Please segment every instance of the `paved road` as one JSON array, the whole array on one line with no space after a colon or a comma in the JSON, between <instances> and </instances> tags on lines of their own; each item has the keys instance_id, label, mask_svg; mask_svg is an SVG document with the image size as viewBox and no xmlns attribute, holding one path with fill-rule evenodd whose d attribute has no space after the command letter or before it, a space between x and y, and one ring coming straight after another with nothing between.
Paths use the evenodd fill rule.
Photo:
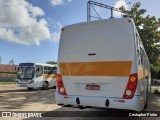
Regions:
<instances>
[{"instance_id":1,"label":"paved road","mask_svg":"<svg viewBox=\"0 0 160 120\"><path fill-rule=\"evenodd\" d=\"M51 114L55 112L53 111L94 111L98 111L102 110L102 109L90 108L89 108L82 110L79 109L74 107L69 108L67 107L60 107L55 104L55 100L54 95L55 89L43 90L37 90L29 91L25 88L18 88L14 85L0 85L0 111L44 111L44 114L50 113ZM151 94L151 95L149 98L149 104L147 109L144 110L146 111L160 111L160 96L155 95ZM98 119L94 117L94 118L87 117L87 114L85 114L84 117L75 117L71 119L78 120L85 119L89 120L93 119L91 120ZM139 118L137 119L146 120L160 120L160 118L155 117L153 118ZM47 120L51 120L54 118L43 118L43 119ZM112 120L117 120L120 118L109 118ZM71 118L65 117L64 120L70 120ZM55 118L53 119L59 120L63 118L61 117L57 118ZM39 117L38 119L34 118L31 119L35 120L33 119L39 120ZM96 112L93 114L99 114L98 112L96 113ZM106 112L106 114L109 114L109 112ZM127 118L123 118L127 120L129 119ZM108 110L104 110L104 108L103 111L107 111ZM101 118L99 117L98 117L99 120ZM134 118L129 118L132 119L136 119ZM122 112L124 111L120 111L118 112ZM106 117L105 120L107 119Z\"/></svg>"}]
</instances>

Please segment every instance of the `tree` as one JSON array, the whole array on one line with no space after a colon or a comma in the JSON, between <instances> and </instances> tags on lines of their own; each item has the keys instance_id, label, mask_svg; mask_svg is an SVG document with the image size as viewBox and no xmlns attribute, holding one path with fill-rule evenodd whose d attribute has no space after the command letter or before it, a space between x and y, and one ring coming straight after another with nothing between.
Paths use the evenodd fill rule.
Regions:
<instances>
[{"instance_id":1,"label":"tree","mask_svg":"<svg viewBox=\"0 0 160 120\"><path fill-rule=\"evenodd\" d=\"M57 62L53 61L47 61L47 64L53 64L51 65L57 64Z\"/></svg>"},{"instance_id":2,"label":"tree","mask_svg":"<svg viewBox=\"0 0 160 120\"><path fill-rule=\"evenodd\" d=\"M160 40L160 18L158 19L154 16L146 15L145 17L146 10L144 9L140 9L141 4L140 2L136 2L131 8L131 10L125 10L125 7L122 6L120 9L124 14L124 17L129 17L133 19L135 23L135 25L139 33L143 44L150 61L151 65L152 73L153 76L154 74L154 77L157 77L157 74L160 73Z\"/></svg>"}]
</instances>

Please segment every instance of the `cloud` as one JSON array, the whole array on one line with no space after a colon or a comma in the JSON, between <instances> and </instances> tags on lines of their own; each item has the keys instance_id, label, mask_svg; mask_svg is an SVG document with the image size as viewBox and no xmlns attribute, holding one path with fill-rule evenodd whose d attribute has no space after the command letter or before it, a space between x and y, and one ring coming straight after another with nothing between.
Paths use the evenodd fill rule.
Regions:
<instances>
[{"instance_id":1,"label":"cloud","mask_svg":"<svg viewBox=\"0 0 160 120\"><path fill-rule=\"evenodd\" d=\"M54 6L63 4L67 1L68 2L72 2L72 0L51 0L49 1L53 4L51 5L55 5Z\"/></svg>"},{"instance_id":2,"label":"cloud","mask_svg":"<svg viewBox=\"0 0 160 120\"><path fill-rule=\"evenodd\" d=\"M139 27L139 29L143 29L144 27L143 28L144 24L141 24Z\"/></svg>"},{"instance_id":3,"label":"cloud","mask_svg":"<svg viewBox=\"0 0 160 120\"><path fill-rule=\"evenodd\" d=\"M51 0L51 3L54 5L59 5L64 3L64 1L62 0Z\"/></svg>"},{"instance_id":4,"label":"cloud","mask_svg":"<svg viewBox=\"0 0 160 120\"><path fill-rule=\"evenodd\" d=\"M45 40L49 40L51 36L49 30L47 21L44 19L44 15L45 15L44 11L39 7L34 6L25 0L0 0L0 39L1 39L19 44L26 45L33 45L31 44L39 45L41 41Z\"/></svg>"},{"instance_id":5,"label":"cloud","mask_svg":"<svg viewBox=\"0 0 160 120\"><path fill-rule=\"evenodd\" d=\"M60 39L61 30L63 26L62 25L60 22L54 22L54 26L53 24L55 30L58 32L53 32L51 35L51 39L55 42L57 43Z\"/></svg>"},{"instance_id":6,"label":"cloud","mask_svg":"<svg viewBox=\"0 0 160 120\"><path fill-rule=\"evenodd\" d=\"M123 6L126 8L124 9L128 9L127 2L126 4L125 0L117 0L114 6L115 8L119 8ZM118 12L114 11L114 16L119 17L121 17L121 12Z\"/></svg>"},{"instance_id":7,"label":"cloud","mask_svg":"<svg viewBox=\"0 0 160 120\"><path fill-rule=\"evenodd\" d=\"M143 26L139 26L139 29L143 29Z\"/></svg>"}]
</instances>

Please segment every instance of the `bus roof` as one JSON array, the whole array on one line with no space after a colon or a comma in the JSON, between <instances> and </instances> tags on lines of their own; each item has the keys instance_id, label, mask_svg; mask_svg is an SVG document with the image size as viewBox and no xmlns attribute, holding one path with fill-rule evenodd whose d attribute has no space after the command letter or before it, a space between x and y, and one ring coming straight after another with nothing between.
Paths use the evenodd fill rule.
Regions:
<instances>
[{"instance_id":1,"label":"bus roof","mask_svg":"<svg viewBox=\"0 0 160 120\"><path fill-rule=\"evenodd\" d=\"M38 63L27 62L25 63L20 63L19 66L25 65L28 66L32 66L36 65L47 66L56 67L57 65L56 64L54 65L50 64Z\"/></svg>"}]
</instances>

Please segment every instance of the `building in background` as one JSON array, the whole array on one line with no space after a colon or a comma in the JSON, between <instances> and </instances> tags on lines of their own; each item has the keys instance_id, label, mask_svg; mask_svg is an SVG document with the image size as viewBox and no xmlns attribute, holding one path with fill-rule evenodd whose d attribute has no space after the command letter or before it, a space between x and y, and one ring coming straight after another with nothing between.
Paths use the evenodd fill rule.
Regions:
<instances>
[{"instance_id":1,"label":"building in background","mask_svg":"<svg viewBox=\"0 0 160 120\"><path fill-rule=\"evenodd\" d=\"M4 81L9 82L15 81L16 77L17 69L18 71L18 66L16 65L10 65L0 64L0 82L6 82Z\"/></svg>"}]
</instances>

